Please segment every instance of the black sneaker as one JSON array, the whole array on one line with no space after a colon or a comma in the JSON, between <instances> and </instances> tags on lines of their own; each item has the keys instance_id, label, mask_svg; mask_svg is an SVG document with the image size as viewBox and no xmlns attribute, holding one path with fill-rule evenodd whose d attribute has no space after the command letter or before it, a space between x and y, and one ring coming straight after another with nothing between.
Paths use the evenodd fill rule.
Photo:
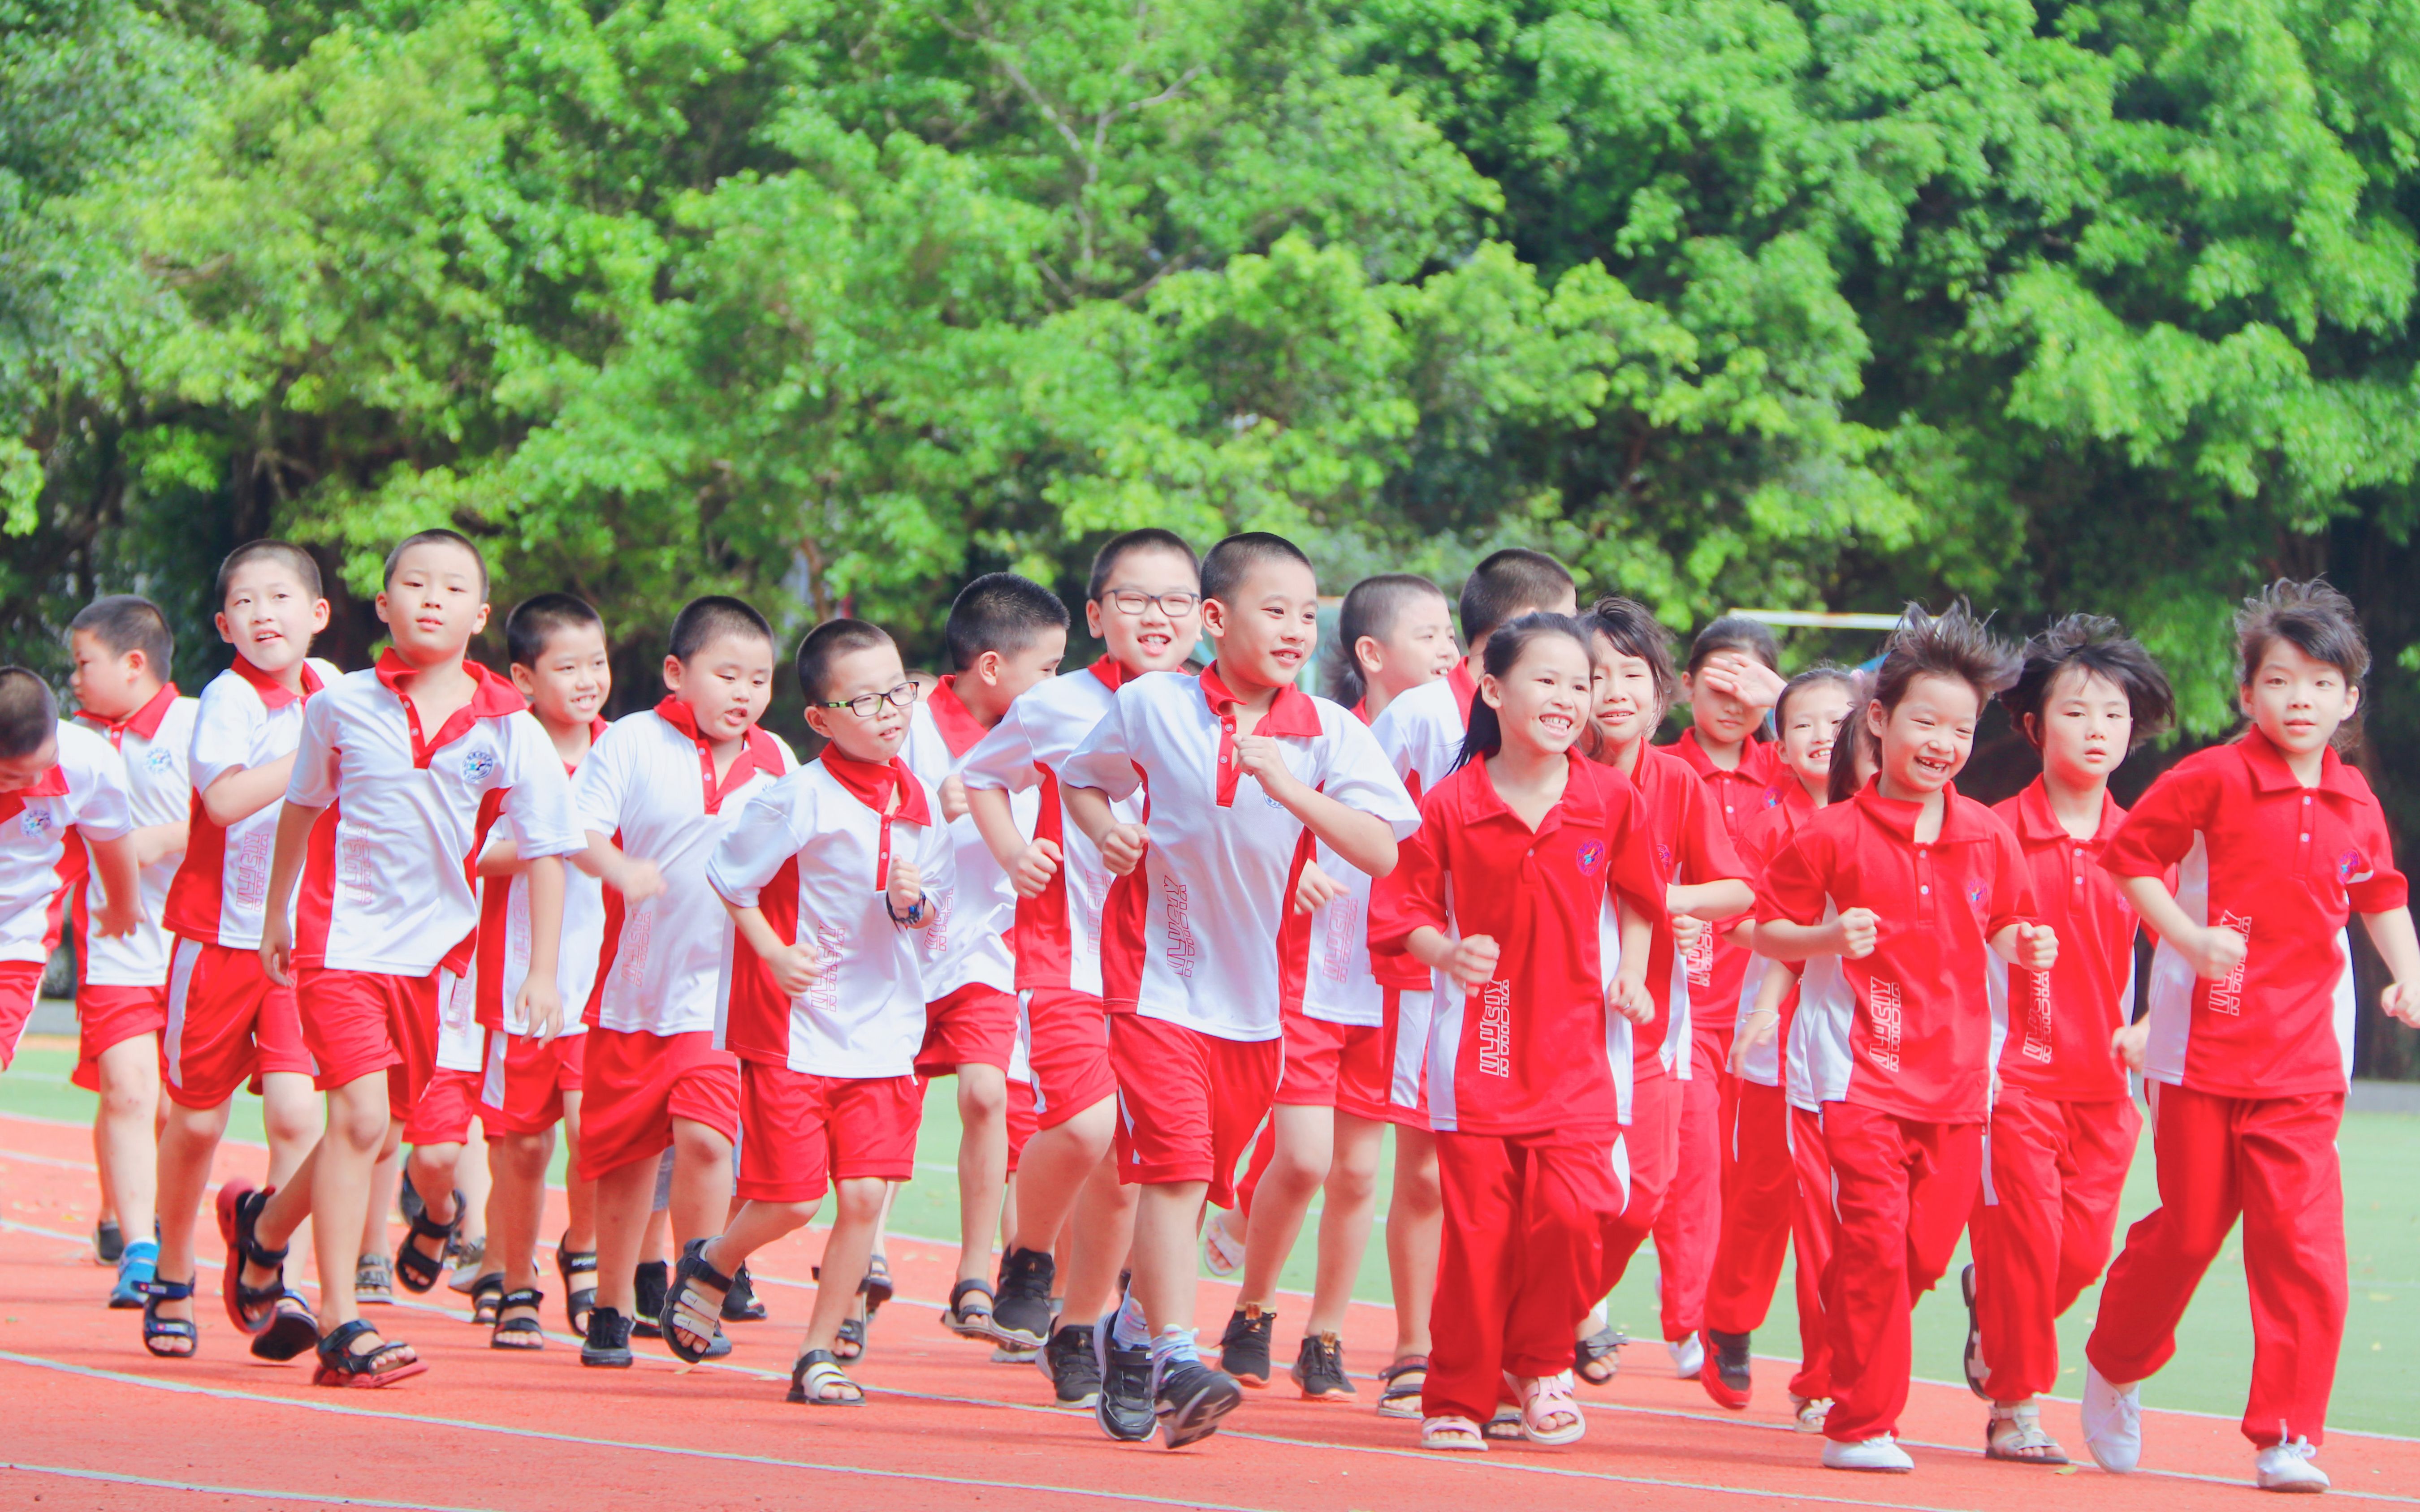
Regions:
<instances>
[{"instance_id":1,"label":"black sneaker","mask_svg":"<svg viewBox=\"0 0 2420 1512\"><path fill-rule=\"evenodd\" d=\"M1340 1336L1331 1333L1302 1338L1297 1358L1290 1372L1304 1400L1344 1401L1358 1394L1343 1369Z\"/></svg>"},{"instance_id":2,"label":"black sneaker","mask_svg":"<svg viewBox=\"0 0 2420 1512\"><path fill-rule=\"evenodd\" d=\"M1149 1439L1157 1426L1152 1389L1152 1364L1148 1346L1126 1348L1115 1345L1111 1325L1115 1313L1105 1316L1093 1329L1094 1360L1100 1382L1094 1408L1096 1420L1106 1435L1118 1442L1141 1442Z\"/></svg>"},{"instance_id":3,"label":"black sneaker","mask_svg":"<svg viewBox=\"0 0 2420 1512\"><path fill-rule=\"evenodd\" d=\"M658 1319L669 1289L669 1267L665 1261L649 1261L637 1266L634 1274L634 1315L630 1326L633 1336L651 1339L661 1338Z\"/></svg>"},{"instance_id":4,"label":"black sneaker","mask_svg":"<svg viewBox=\"0 0 2420 1512\"><path fill-rule=\"evenodd\" d=\"M1241 1385L1256 1389L1266 1388L1272 1374L1271 1338L1276 1314L1249 1304L1233 1312L1220 1340L1220 1371Z\"/></svg>"},{"instance_id":5,"label":"black sneaker","mask_svg":"<svg viewBox=\"0 0 2420 1512\"><path fill-rule=\"evenodd\" d=\"M1745 1333L1733 1334L1709 1329L1705 1331L1706 1356L1699 1377L1710 1396L1719 1405L1730 1411L1745 1411L1750 1403L1752 1391L1751 1335Z\"/></svg>"},{"instance_id":6,"label":"black sneaker","mask_svg":"<svg viewBox=\"0 0 2420 1512\"><path fill-rule=\"evenodd\" d=\"M1067 1411L1092 1411L1099 1403L1102 1371L1095 1358L1093 1325L1070 1324L1059 1327L1036 1360L1043 1371L1053 1382L1056 1405Z\"/></svg>"},{"instance_id":7,"label":"black sneaker","mask_svg":"<svg viewBox=\"0 0 2420 1512\"><path fill-rule=\"evenodd\" d=\"M768 1317L767 1306L752 1291L752 1281L744 1262L733 1273L732 1286L727 1289L720 1314L724 1321L763 1321Z\"/></svg>"},{"instance_id":8,"label":"black sneaker","mask_svg":"<svg viewBox=\"0 0 2420 1512\"><path fill-rule=\"evenodd\" d=\"M95 1233L95 1251L98 1265L115 1267L124 1254L125 1242L121 1227L115 1219L99 1221Z\"/></svg>"},{"instance_id":9,"label":"black sneaker","mask_svg":"<svg viewBox=\"0 0 2420 1512\"><path fill-rule=\"evenodd\" d=\"M1050 1253L1015 1248L1001 1257L993 1311L993 1337L1000 1342L1039 1349L1049 1341L1054 1315L1050 1297L1055 1280L1055 1262Z\"/></svg>"},{"instance_id":10,"label":"black sneaker","mask_svg":"<svg viewBox=\"0 0 2420 1512\"><path fill-rule=\"evenodd\" d=\"M628 1368L634 1363L629 1342L633 1329L632 1319L609 1307L598 1307L592 1310L581 1350L581 1364L591 1367Z\"/></svg>"},{"instance_id":11,"label":"black sneaker","mask_svg":"<svg viewBox=\"0 0 2420 1512\"><path fill-rule=\"evenodd\" d=\"M1977 1300L1975 1267L1970 1263L1963 1268L1961 1278L1962 1296L1967 1312L1968 1325L1962 1358L1963 1376L1976 1397L1988 1401L1992 1400L1986 1388L1990 1371L1983 1355Z\"/></svg>"},{"instance_id":12,"label":"black sneaker","mask_svg":"<svg viewBox=\"0 0 2420 1512\"><path fill-rule=\"evenodd\" d=\"M1156 1392L1156 1415L1165 1445L1172 1450L1215 1434L1219 1420L1240 1404L1243 1397L1237 1381L1226 1372L1213 1369L1191 1358L1178 1358L1168 1361L1161 1371Z\"/></svg>"}]
</instances>

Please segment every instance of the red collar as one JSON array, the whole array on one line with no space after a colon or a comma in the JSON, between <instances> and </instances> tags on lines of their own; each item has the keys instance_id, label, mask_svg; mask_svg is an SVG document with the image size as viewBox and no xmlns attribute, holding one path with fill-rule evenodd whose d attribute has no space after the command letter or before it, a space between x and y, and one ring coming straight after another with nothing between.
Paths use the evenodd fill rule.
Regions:
<instances>
[{"instance_id":1,"label":"red collar","mask_svg":"<svg viewBox=\"0 0 2420 1512\"><path fill-rule=\"evenodd\" d=\"M239 654L234 662L233 671L254 687L267 711L274 712L292 702L302 701L321 690L324 683L306 658L301 665L302 692L291 691L275 675L256 667Z\"/></svg>"},{"instance_id":2,"label":"red collar","mask_svg":"<svg viewBox=\"0 0 2420 1512\"><path fill-rule=\"evenodd\" d=\"M1738 764L1734 768L1724 768L1715 764L1698 739L1694 726L1684 732L1668 750L1688 763L1701 779L1715 776L1761 783L1768 780L1768 774L1759 753L1761 743L1752 736L1743 744Z\"/></svg>"},{"instance_id":3,"label":"red collar","mask_svg":"<svg viewBox=\"0 0 2420 1512\"><path fill-rule=\"evenodd\" d=\"M1366 694L1363 699L1356 702L1349 711L1366 726L1373 722L1368 709Z\"/></svg>"},{"instance_id":4,"label":"red collar","mask_svg":"<svg viewBox=\"0 0 2420 1512\"><path fill-rule=\"evenodd\" d=\"M1855 795L1852 801L1878 825L1903 842L1913 843L1914 829L1923 805L1917 801L1889 799L1881 795L1876 778ZM1936 845L1974 841L1988 836L1989 830L1969 813L1952 783L1945 784L1942 826Z\"/></svg>"},{"instance_id":5,"label":"red collar","mask_svg":"<svg viewBox=\"0 0 2420 1512\"><path fill-rule=\"evenodd\" d=\"M1570 768L1564 794L1542 819L1534 833L1542 837L1563 824L1601 825L1607 813L1606 790L1614 784L1628 785L1628 779L1617 771L1588 761L1575 748L1567 753ZM1474 823L1500 816L1526 833L1530 829L1502 800L1484 760L1475 759L1458 769L1448 780L1458 784L1460 812L1466 822Z\"/></svg>"},{"instance_id":6,"label":"red collar","mask_svg":"<svg viewBox=\"0 0 2420 1512\"><path fill-rule=\"evenodd\" d=\"M0 794L0 823L5 823L19 814L30 800L65 795L70 790L63 765L54 764L32 784L26 787Z\"/></svg>"},{"instance_id":7,"label":"red collar","mask_svg":"<svg viewBox=\"0 0 2420 1512\"><path fill-rule=\"evenodd\" d=\"M2257 726L2247 730L2237 746L2251 774L2257 792L2298 791L2304 786L2288 765L2284 753ZM2354 769L2344 764L2332 748L2322 750L2321 774L2318 789L2357 798L2368 796L2366 780Z\"/></svg>"},{"instance_id":8,"label":"red collar","mask_svg":"<svg viewBox=\"0 0 2420 1512\"><path fill-rule=\"evenodd\" d=\"M1218 718L1220 727L1218 755L1217 805L1222 808L1232 808L1241 772L1234 751L1237 727L1234 712L1240 702L1219 676L1215 662L1201 672L1197 681L1210 711ZM1269 709L1263 714L1253 733L1258 735L1311 737L1322 733L1316 704L1297 687L1288 685L1278 689Z\"/></svg>"},{"instance_id":9,"label":"red collar","mask_svg":"<svg viewBox=\"0 0 2420 1512\"><path fill-rule=\"evenodd\" d=\"M1467 674L1466 658L1457 660L1449 668L1446 679L1452 692L1453 705L1458 719L1466 731L1471 708L1479 691L1477 683Z\"/></svg>"},{"instance_id":10,"label":"red collar","mask_svg":"<svg viewBox=\"0 0 2420 1512\"><path fill-rule=\"evenodd\" d=\"M1131 672L1112 657L1105 654L1086 669L1113 693L1139 674Z\"/></svg>"},{"instance_id":11,"label":"red collar","mask_svg":"<svg viewBox=\"0 0 2420 1512\"><path fill-rule=\"evenodd\" d=\"M75 717L109 738L113 746L120 744L124 735L130 732L147 741L154 738L169 709L178 696L175 683L166 683L145 704L122 720L108 721L85 710L78 710Z\"/></svg>"},{"instance_id":12,"label":"red collar","mask_svg":"<svg viewBox=\"0 0 2420 1512\"><path fill-rule=\"evenodd\" d=\"M962 757L982 740L986 732L954 691L955 673L940 677L925 702L935 724L952 756Z\"/></svg>"},{"instance_id":13,"label":"red collar","mask_svg":"<svg viewBox=\"0 0 2420 1512\"><path fill-rule=\"evenodd\" d=\"M2074 840L2049 804L2045 779L2038 776L2018 796L2016 808L2020 835L2029 845ZM2105 790L2097 829L2087 843L2099 844L2106 841L2122 824L2126 812Z\"/></svg>"},{"instance_id":14,"label":"red collar","mask_svg":"<svg viewBox=\"0 0 2420 1512\"><path fill-rule=\"evenodd\" d=\"M722 801L758 772L779 776L782 763L772 736L754 725L744 733L742 748L720 783L715 780L710 742L700 733L691 706L668 694L655 708L655 714L694 744L700 759L704 813L718 814Z\"/></svg>"},{"instance_id":15,"label":"red collar","mask_svg":"<svg viewBox=\"0 0 2420 1512\"><path fill-rule=\"evenodd\" d=\"M513 685L478 662L465 657L461 665L476 685L471 701L452 714L432 738L424 736L416 707L400 687L403 678L413 675L415 671L400 659L391 646L381 654L374 671L380 682L402 702L407 711L415 766L427 768L435 752L462 737L479 718L500 717L525 710L528 702Z\"/></svg>"},{"instance_id":16,"label":"red collar","mask_svg":"<svg viewBox=\"0 0 2420 1512\"><path fill-rule=\"evenodd\" d=\"M834 780L889 823L894 820L928 826L932 822L923 789L899 756L883 763L865 763L843 755L835 744L828 744L819 758ZM895 789L899 800L895 810L889 801Z\"/></svg>"}]
</instances>

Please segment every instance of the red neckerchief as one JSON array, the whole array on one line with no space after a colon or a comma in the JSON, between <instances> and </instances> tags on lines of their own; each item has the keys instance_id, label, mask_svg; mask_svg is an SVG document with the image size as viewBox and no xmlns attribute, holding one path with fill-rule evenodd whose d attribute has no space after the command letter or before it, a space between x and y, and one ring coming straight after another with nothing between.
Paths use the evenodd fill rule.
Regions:
<instances>
[{"instance_id":1,"label":"red neckerchief","mask_svg":"<svg viewBox=\"0 0 2420 1512\"><path fill-rule=\"evenodd\" d=\"M1234 712L1240 702L1220 677L1215 662L1201 672L1198 681L1208 706L1220 722L1217 806L1231 808L1241 773L1234 755L1237 723ZM1253 733L1271 736L1316 737L1323 732L1315 703L1295 686L1286 685L1278 688L1269 708L1262 715Z\"/></svg>"},{"instance_id":2,"label":"red neckerchief","mask_svg":"<svg viewBox=\"0 0 2420 1512\"><path fill-rule=\"evenodd\" d=\"M460 666L475 682L474 691L468 704L451 714L433 737L424 737L417 708L401 688L402 679L416 673L391 647L382 652L375 668L378 680L402 702L406 709L415 767L426 769L436 752L463 736L479 718L506 716L527 709L527 701L512 684L474 660L465 658Z\"/></svg>"},{"instance_id":3,"label":"red neckerchief","mask_svg":"<svg viewBox=\"0 0 2420 1512\"><path fill-rule=\"evenodd\" d=\"M70 789L63 766L55 764L31 785L5 793L0 793L0 824L5 824L23 810L30 799L60 796L68 794Z\"/></svg>"},{"instance_id":4,"label":"red neckerchief","mask_svg":"<svg viewBox=\"0 0 2420 1512\"><path fill-rule=\"evenodd\" d=\"M880 818L876 889L887 888L893 821L898 820L927 826L932 821L923 787L897 755L883 763L865 763L842 755L836 744L828 744L819 758L833 779ZM891 800L894 791L899 800L894 810Z\"/></svg>"},{"instance_id":5,"label":"red neckerchief","mask_svg":"<svg viewBox=\"0 0 2420 1512\"><path fill-rule=\"evenodd\" d=\"M115 748L122 748L123 736L130 731L147 741L155 738L159 728L178 695L176 686L171 682L166 684L147 702L123 719L111 721L85 710L79 709L74 717L105 736Z\"/></svg>"},{"instance_id":6,"label":"red neckerchief","mask_svg":"<svg viewBox=\"0 0 2420 1512\"><path fill-rule=\"evenodd\" d=\"M1086 669L1113 693L1139 674L1129 671L1123 664L1106 654Z\"/></svg>"},{"instance_id":7,"label":"red neckerchief","mask_svg":"<svg viewBox=\"0 0 2420 1512\"><path fill-rule=\"evenodd\" d=\"M1479 692L1478 686L1466 671L1466 659L1457 659L1447 671L1447 680L1452 691L1453 704L1458 717L1466 732L1472 704Z\"/></svg>"},{"instance_id":8,"label":"red neckerchief","mask_svg":"<svg viewBox=\"0 0 2420 1512\"><path fill-rule=\"evenodd\" d=\"M760 770L775 777L780 774L780 759L771 736L753 725L744 733L742 748L719 785L715 779L711 742L699 732L692 707L669 694L656 707L654 713L696 745L700 762L704 813L718 814L721 802Z\"/></svg>"},{"instance_id":9,"label":"red neckerchief","mask_svg":"<svg viewBox=\"0 0 2420 1512\"><path fill-rule=\"evenodd\" d=\"M935 724L952 756L963 757L987 733L954 690L955 673L940 677L925 702Z\"/></svg>"},{"instance_id":10,"label":"red neckerchief","mask_svg":"<svg viewBox=\"0 0 2420 1512\"><path fill-rule=\"evenodd\" d=\"M256 667L239 655L234 664L233 671L253 687L268 711L274 712L294 702L302 701L321 690L324 683L306 659L301 665L302 689L299 693L287 687L275 675Z\"/></svg>"}]
</instances>

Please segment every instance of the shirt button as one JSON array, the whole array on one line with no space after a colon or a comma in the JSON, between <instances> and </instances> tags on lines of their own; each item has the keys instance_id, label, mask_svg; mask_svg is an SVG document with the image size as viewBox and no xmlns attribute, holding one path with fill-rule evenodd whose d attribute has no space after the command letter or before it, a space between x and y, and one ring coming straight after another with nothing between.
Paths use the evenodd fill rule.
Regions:
<instances>
[{"instance_id":1,"label":"shirt button","mask_svg":"<svg viewBox=\"0 0 2420 1512\"><path fill-rule=\"evenodd\" d=\"M2308 833L2303 833L2298 837L2300 841L2306 842L2310 840Z\"/></svg>"},{"instance_id":2,"label":"shirt button","mask_svg":"<svg viewBox=\"0 0 2420 1512\"><path fill-rule=\"evenodd\" d=\"M1919 887L1919 894L1929 894L1930 889L1929 885Z\"/></svg>"}]
</instances>

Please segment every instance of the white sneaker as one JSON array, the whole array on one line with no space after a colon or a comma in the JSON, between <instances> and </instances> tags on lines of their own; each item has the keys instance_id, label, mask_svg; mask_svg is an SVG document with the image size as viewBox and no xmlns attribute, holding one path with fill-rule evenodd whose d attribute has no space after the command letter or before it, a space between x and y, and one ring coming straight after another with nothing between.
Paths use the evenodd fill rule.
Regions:
<instances>
[{"instance_id":1,"label":"white sneaker","mask_svg":"<svg viewBox=\"0 0 2420 1512\"><path fill-rule=\"evenodd\" d=\"M1826 1440L1821 1459L1825 1468L1873 1473L1904 1473L1913 1472L1915 1462L1890 1434L1881 1434L1854 1443Z\"/></svg>"},{"instance_id":2,"label":"white sneaker","mask_svg":"<svg viewBox=\"0 0 2420 1512\"><path fill-rule=\"evenodd\" d=\"M2095 1367L2086 1365L2081 1408L2082 1424L2087 1448L2096 1463L2106 1472L2126 1474L2138 1467L2141 1446L2141 1412L2138 1383L2119 1388L2105 1381Z\"/></svg>"},{"instance_id":3,"label":"white sneaker","mask_svg":"<svg viewBox=\"0 0 2420 1512\"><path fill-rule=\"evenodd\" d=\"M1673 1363L1676 1378L1684 1381L1696 1381L1701 1376L1704 1361L1703 1346L1700 1335L1693 1335L1685 1340L1668 1343L1667 1347Z\"/></svg>"},{"instance_id":4,"label":"white sneaker","mask_svg":"<svg viewBox=\"0 0 2420 1512\"><path fill-rule=\"evenodd\" d=\"M2300 1438L2259 1451L2256 1458L2256 1484L2260 1490L2314 1494L2330 1489L2330 1478L2311 1461L2317 1451L2306 1438Z\"/></svg>"}]
</instances>

